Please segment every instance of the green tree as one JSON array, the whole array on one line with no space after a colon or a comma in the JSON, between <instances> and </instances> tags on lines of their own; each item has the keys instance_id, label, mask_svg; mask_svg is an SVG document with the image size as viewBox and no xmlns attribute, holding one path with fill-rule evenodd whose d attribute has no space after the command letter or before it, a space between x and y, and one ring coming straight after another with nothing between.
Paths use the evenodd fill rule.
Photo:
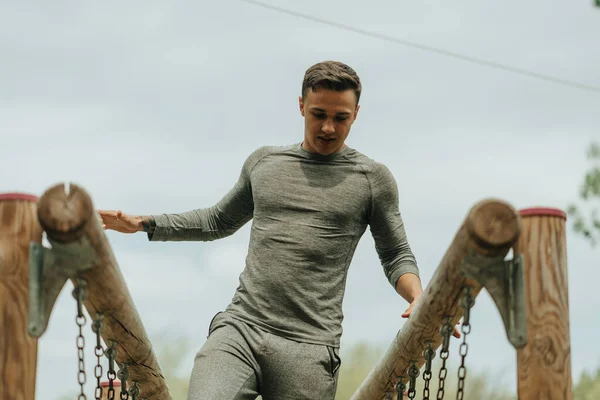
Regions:
<instances>
[{"instance_id":1,"label":"green tree","mask_svg":"<svg viewBox=\"0 0 600 400\"><path fill-rule=\"evenodd\" d=\"M166 333L162 333L153 339L158 360L173 400L186 399L189 385L190 371L184 370L183 363L187 361L193 360L195 352L189 338L183 337L173 338Z\"/></svg>"},{"instance_id":2,"label":"green tree","mask_svg":"<svg viewBox=\"0 0 600 400\"><path fill-rule=\"evenodd\" d=\"M175 338L160 334L160 338L155 337L153 341L156 345L158 359L173 399L178 400L183 400L187 398L190 371L183 369L183 363L193 356L195 350L188 338ZM336 400L347 400L353 394L382 356L384 352L383 348L360 343L351 347L342 354L343 361L341 366ZM464 400L515 400L516 396L508 391L502 385L502 380L498 379L499 371L493 371L479 372L470 367L467 359L467 374ZM593 374L583 373L574 386L574 400L595 400L600 399L600 368ZM450 359L445 387L446 398L454 398L457 387L457 366L455 360ZM434 362L433 369L433 376L430 386L431 398L436 398L438 385L437 374L440 368L439 356ZM73 390L55 399L60 400L73 399L77 397L77 391ZM420 375L417 386L417 399L422 398L423 388L422 376ZM94 397L92 392L88 398Z\"/></svg>"},{"instance_id":3,"label":"green tree","mask_svg":"<svg viewBox=\"0 0 600 400\"><path fill-rule=\"evenodd\" d=\"M338 388L336 394L336 400L342 400L349 399L364 380L372 368L378 361L384 353L383 348L372 346L364 343L360 343L353 346L346 352L342 353L342 363L339 372Z\"/></svg>"},{"instance_id":4,"label":"green tree","mask_svg":"<svg viewBox=\"0 0 600 400\"><path fill-rule=\"evenodd\" d=\"M574 388L574 400L595 400L600 399L600 369L599 367L594 376L585 372L581 375L577 383Z\"/></svg>"},{"instance_id":5,"label":"green tree","mask_svg":"<svg viewBox=\"0 0 600 400\"><path fill-rule=\"evenodd\" d=\"M591 164L590 168L585 174L584 180L579 190L580 204L573 203L568 206L568 214L574 219L573 230L588 240L594 246L600 243L600 145L596 143L591 143L587 151L587 157Z\"/></svg>"}]
</instances>

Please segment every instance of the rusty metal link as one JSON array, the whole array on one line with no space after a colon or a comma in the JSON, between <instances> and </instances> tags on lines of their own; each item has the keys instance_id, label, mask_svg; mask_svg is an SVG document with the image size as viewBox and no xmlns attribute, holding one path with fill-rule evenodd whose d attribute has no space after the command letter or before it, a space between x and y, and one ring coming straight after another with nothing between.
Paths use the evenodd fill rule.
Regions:
<instances>
[{"instance_id":1,"label":"rusty metal link","mask_svg":"<svg viewBox=\"0 0 600 400\"><path fill-rule=\"evenodd\" d=\"M121 382L120 399L123 400L128 400L129 398L129 394L127 390L127 379L128 381L130 375L128 369L127 364L123 364L123 367L119 370L118 375L119 378Z\"/></svg>"},{"instance_id":2,"label":"rusty metal link","mask_svg":"<svg viewBox=\"0 0 600 400\"><path fill-rule=\"evenodd\" d=\"M461 331L463 335L463 340L460 346L459 352L461 357L461 363L458 370L458 383L456 400L463 400L464 394L465 379L467 374L467 369L465 363L468 351L467 336L471 332L470 317L470 311L475 302L471 292L471 289L468 285L465 289L465 293L461 302L464 312L463 320L461 328Z\"/></svg>"},{"instance_id":3,"label":"rusty metal link","mask_svg":"<svg viewBox=\"0 0 600 400\"><path fill-rule=\"evenodd\" d=\"M415 361L414 360L411 366L408 371L409 381L408 398L410 399L414 399L416 395L416 385L417 379L419 375L419 369L417 366Z\"/></svg>"},{"instance_id":4,"label":"rusty metal link","mask_svg":"<svg viewBox=\"0 0 600 400\"><path fill-rule=\"evenodd\" d=\"M129 391L129 395L130 395L132 400L138 400L138 397L140 393L140 390L137 384L137 381L133 381L133 385L130 387Z\"/></svg>"},{"instance_id":5,"label":"rusty metal link","mask_svg":"<svg viewBox=\"0 0 600 400\"><path fill-rule=\"evenodd\" d=\"M84 358L85 338L83 335L83 327L86 323L87 320L83 312L83 303L87 296L87 282L81 279L77 279L72 294L76 300L77 306L77 314L75 320L79 331L76 342L78 353L78 382L80 386L80 393L78 396L78 400L86 400L87 398L85 394L84 387L87 380Z\"/></svg>"},{"instance_id":6,"label":"rusty metal link","mask_svg":"<svg viewBox=\"0 0 600 400\"><path fill-rule=\"evenodd\" d=\"M406 391L406 383L404 377L405 376L400 376L396 385L397 399L401 400L404 398L404 394Z\"/></svg>"},{"instance_id":7,"label":"rusty metal link","mask_svg":"<svg viewBox=\"0 0 600 400\"><path fill-rule=\"evenodd\" d=\"M118 352L115 346L116 342L113 340L109 340L109 347L105 351L105 355L108 359L109 364L107 373L107 377L109 382L108 395L108 400L114 400L115 398L114 382L117 377L114 367L115 365L115 360Z\"/></svg>"},{"instance_id":8,"label":"rusty metal link","mask_svg":"<svg viewBox=\"0 0 600 400\"><path fill-rule=\"evenodd\" d=\"M453 327L451 323L451 318L447 317L445 322L442 326L440 330L442 337L442 348L440 353L440 357L442 360L442 365L440 369L439 376L439 385L437 395L437 400L443 400L445 393L445 381L447 374L446 362L449 356L449 349L450 337L453 332Z\"/></svg>"},{"instance_id":9,"label":"rusty metal link","mask_svg":"<svg viewBox=\"0 0 600 400\"><path fill-rule=\"evenodd\" d=\"M430 391L429 387L432 376L432 363L435 356L435 351L432 346L431 342L429 342L426 349L425 349L423 354L425 361L425 366L423 374L424 383L423 396L423 400L430 400Z\"/></svg>"},{"instance_id":10,"label":"rusty metal link","mask_svg":"<svg viewBox=\"0 0 600 400\"><path fill-rule=\"evenodd\" d=\"M103 326L103 315L100 313L98 313L92 325L92 330L96 335L96 346L94 350L95 355L97 358L97 363L94 369L94 374L97 380L95 391L95 400L102 400L103 390L101 384L101 379L103 375L103 370L101 362L101 358L104 354L104 350L102 346L101 338L101 334Z\"/></svg>"}]
</instances>

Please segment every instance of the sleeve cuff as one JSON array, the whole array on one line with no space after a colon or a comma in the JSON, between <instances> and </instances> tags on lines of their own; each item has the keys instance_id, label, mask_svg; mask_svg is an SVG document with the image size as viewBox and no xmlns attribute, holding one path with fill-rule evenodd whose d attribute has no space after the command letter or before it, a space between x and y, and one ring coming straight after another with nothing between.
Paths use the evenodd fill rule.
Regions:
<instances>
[{"instance_id":1,"label":"sleeve cuff","mask_svg":"<svg viewBox=\"0 0 600 400\"><path fill-rule=\"evenodd\" d=\"M393 288L396 289L396 284L399 278L403 275L407 273L412 273L420 277L419 270L417 266L413 264L405 264L399 266L393 271L389 277L389 281Z\"/></svg>"},{"instance_id":2,"label":"sleeve cuff","mask_svg":"<svg viewBox=\"0 0 600 400\"><path fill-rule=\"evenodd\" d=\"M151 217L153 218L156 225L153 233L147 232L149 242L150 241L168 241L170 229L168 228L169 224L168 216L164 215L152 215Z\"/></svg>"}]
</instances>

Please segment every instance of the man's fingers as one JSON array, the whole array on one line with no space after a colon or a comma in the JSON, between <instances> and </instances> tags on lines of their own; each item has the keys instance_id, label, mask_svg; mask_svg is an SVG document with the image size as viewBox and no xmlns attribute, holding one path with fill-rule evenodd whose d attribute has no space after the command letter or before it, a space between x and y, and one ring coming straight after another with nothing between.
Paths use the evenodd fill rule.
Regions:
<instances>
[{"instance_id":1,"label":"man's fingers","mask_svg":"<svg viewBox=\"0 0 600 400\"><path fill-rule=\"evenodd\" d=\"M453 335L455 338L460 338L461 336L461 335L458 329L455 326L454 330Z\"/></svg>"},{"instance_id":2,"label":"man's fingers","mask_svg":"<svg viewBox=\"0 0 600 400\"><path fill-rule=\"evenodd\" d=\"M101 222L105 223L110 221L116 219L118 220L119 218L116 211L106 210L98 210L98 214L97 214Z\"/></svg>"},{"instance_id":3,"label":"man's fingers","mask_svg":"<svg viewBox=\"0 0 600 400\"><path fill-rule=\"evenodd\" d=\"M401 316L403 318L408 318L412 311L413 305L412 302L409 306Z\"/></svg>"}]
</instances>

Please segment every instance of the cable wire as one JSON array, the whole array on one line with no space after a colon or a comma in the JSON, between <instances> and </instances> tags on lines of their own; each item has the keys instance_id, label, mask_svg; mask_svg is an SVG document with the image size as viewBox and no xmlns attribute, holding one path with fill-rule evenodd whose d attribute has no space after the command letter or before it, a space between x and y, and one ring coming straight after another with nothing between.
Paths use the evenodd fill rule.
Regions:
<instances>
[{"instance_id":1,"label":"cable wire","mask_svg":"<svg viewBox=\"0 0 600 400\"><path fill-rule=\"evenodd\" d=\"M600 87L595 86L559 78L548 75L479 58L473 57L459 53L438 48L406 40L375 32L369 31L349 25L312 16L291 10L254 0L239 0L239 1L281 13L318 23L327 25L366 36L386 41L453 58L485 66L535 78L554 83L594 92L600 93Z\"/></svg>"}]
</instances>

